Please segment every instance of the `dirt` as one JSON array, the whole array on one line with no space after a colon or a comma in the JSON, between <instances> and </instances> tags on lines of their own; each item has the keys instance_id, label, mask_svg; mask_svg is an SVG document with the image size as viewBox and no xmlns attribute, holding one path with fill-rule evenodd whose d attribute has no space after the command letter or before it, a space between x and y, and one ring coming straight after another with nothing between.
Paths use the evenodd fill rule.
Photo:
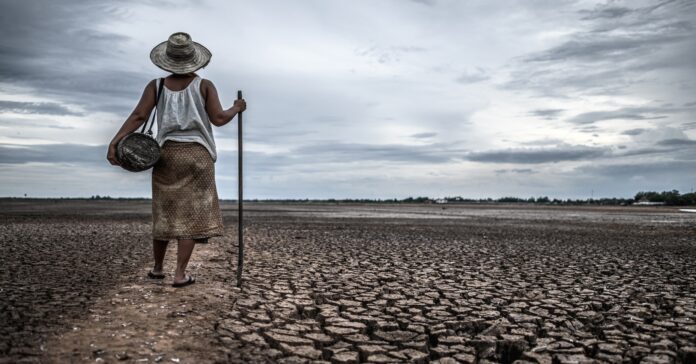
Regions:
<instances>
[{"instance_id":1,"label":"dirt","mask_svg":"<svg viewBox=\"0 0 696 364\"><path fill-rule=\"evenodd\" d=\"M0 200L2 241L0 259L0 362L171 362L186 363L267 362L323 362L558 363L611 362L696 363L696 216L671 209L607 208L516 206L482 206L248 204L245 279L241 291L235 287L236 249L235 205L222 204L227 234L196 247L189 266L197 283L183 288L171 287L176 242L171 242L165 262L166 279L153 280L146 277L151 261L149 202L143 201Z\"/></svg>"}]
</instances>

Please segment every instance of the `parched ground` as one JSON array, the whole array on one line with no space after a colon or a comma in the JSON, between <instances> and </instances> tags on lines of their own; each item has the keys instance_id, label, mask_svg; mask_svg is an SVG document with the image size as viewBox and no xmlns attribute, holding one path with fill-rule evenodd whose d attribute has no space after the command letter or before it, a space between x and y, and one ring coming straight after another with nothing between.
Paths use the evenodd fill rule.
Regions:
<instances>
[{"instance_id":1,"label":"parched ground","mask_svg":"<svg viewBox=\"0 0 696 364\"><path fill-rule=\"evenodd\" d=\"M696 214L679 213L676 209L606 208L510 206L415 206L249 205L246 234L247 250L243 290L235 288L236 238L235 211L232 205L224 205L226 236L197 247L189 265L198 282L182 289L170 287L175 257L174 241L166 259L167 278L162 282L144 277L151 263L149 202L129 201L41 201L1 200L0 209L0 362L167 362L171 363L282 362L357 362L526 363L696 363Z\"/></svg>"}]
</instances>

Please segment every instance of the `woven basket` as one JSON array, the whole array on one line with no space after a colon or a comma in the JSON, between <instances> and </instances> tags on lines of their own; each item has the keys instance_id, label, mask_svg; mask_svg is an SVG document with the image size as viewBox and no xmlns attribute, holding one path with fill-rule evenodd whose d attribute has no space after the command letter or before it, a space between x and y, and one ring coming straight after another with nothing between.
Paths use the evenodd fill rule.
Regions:
<instances>
[{"instance_id":1,"label":"woven basket","mask_svg":"<svg viewBox=\"0 0 696 364\"><path fill-rule=\"evenodd\" d=\"M134 132L128 135L121 140L117 146L117 157L123 168L129 171L138 172L146 170L154 166L160 157L160 147L156 140L147 134Z\"/></svg>"}]
</instances>

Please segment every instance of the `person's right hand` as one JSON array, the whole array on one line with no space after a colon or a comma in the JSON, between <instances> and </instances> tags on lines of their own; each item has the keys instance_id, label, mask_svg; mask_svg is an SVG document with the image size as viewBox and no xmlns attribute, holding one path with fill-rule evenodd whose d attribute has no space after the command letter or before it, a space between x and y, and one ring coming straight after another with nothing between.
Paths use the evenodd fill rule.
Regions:
<instances>
[{"instance_id":1,"label":"person's right hand","mask_svg":"<svg viewBox=\"0 0 696 364\"><path fill-rule=\"evenodd\" d=\"M107 160L111 163L109 164L120 166L120 162L118 160L116 156L116 145L114 144L110 144L109 147L107 155Z\"/></svg>"},{"instance_id":2,"label":"person's right hand","mask_svg":"<svg viewBox=\"0 0 696 364\"><path fill-rule=\"evenodd\" d=\"M236 108L237 112L237 113L242 112L246 110L246 101L243 99L239 99L235 100L233 107Z\"/></svg>"}]
</instances>

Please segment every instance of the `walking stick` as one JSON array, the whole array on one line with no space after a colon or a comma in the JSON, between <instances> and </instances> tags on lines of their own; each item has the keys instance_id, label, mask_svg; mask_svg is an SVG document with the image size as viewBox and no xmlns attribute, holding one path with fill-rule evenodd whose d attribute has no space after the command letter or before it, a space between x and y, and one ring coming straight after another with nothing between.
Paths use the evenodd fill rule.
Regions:
<instances>
[{"instance_id":1,"label":"walking stick","mask_svg":"<svg viewBox=\"0 0 696 364\"><path fill-rule=\"evenodd\" d=\"M238 117L238 252L237 275L237 287L241 287L242 283L243 261L244 248L243 233L243 170L242 127L242 112L239 112ZM238 101L242 99L242 91L238 90L237 97Z\"/></svg>"}]
</instances>

